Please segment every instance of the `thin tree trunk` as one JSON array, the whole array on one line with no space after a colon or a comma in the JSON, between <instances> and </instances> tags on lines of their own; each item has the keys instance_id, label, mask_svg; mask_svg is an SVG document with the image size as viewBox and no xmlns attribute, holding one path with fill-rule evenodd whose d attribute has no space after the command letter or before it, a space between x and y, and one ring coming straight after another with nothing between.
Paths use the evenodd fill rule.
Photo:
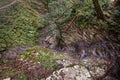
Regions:
<instances>
[{"instance_id":1,"label":"thin tree trunk","mask_svg":"<svg viewBox=\"0 0 120 80\"><path fill-rule=\"evenodd\" d=\"M94 5L95 11L97 15L97 18L100 19L104 20L104 17L103 12L98 1L99 0L92 0Z\"/></svg>"}]
</instances>

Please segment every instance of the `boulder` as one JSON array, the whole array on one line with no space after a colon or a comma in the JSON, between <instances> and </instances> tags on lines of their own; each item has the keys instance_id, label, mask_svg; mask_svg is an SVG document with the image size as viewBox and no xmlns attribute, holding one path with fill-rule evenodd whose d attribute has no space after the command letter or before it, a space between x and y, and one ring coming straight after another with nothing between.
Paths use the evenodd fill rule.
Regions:
<instances>
[{"instance_id":1,"label":"boulder","mask_svg":"<svg viewBox=\"0 0 120 80\"><path fill-rule=\"evenodd\" d=\"M99 77L103 76L106 72L107 68L108 68L107 63L105 60L99 58L91 57L87 57L83 59L81 59L79 64L73 64L70 62L66 60L60 62L60 61L57 62L63 64L64 67L58 70L53 72L50 76L45 79L48 80L92 80Z\"/></svg>"}]
</instances>

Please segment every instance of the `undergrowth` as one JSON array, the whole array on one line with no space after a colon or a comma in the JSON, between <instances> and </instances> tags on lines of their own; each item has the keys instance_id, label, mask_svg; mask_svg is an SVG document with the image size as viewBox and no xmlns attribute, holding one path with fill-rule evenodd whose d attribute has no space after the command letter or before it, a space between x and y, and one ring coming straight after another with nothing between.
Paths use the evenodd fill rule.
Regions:
<instances>
[{"instance_id":1,"label":"undergrowth","mask_svg":"<svg viewBox=\"0 0 120 80\"><path fill-rule=\"evenodd\" d=\"M49 69L51 69L54 68L52 69L56 68L55 63L56 60L58 60L62 59L62 55L58 54L56 55L52 53L51 52L49 49L44 48L37 46L33 46L35 47L30 48L29 47L23 55L21 55L21 59L25 60L26 59L30 58L34 60L36 62L40 62L44 68Z\"/></svg>"},{"instance_id":2,"label":"undergrowth","mask_svg":"<svg viewBox=\"0 0 120 80\"><path fill-rule=\"evenodd\" d=\"M27 48L25 52L18 55L16 60L10 61L5 63L6 65L3 64L1 65L0 66L2 69L0 71L0 77L4 79L5 78L8 76L14 80L14 79L23 80L39 80L43 79L49 75L58 68L56 64L56 60L61 60L63 56L59 54L54 53L48 49L38 46L32 46L34 47Z\"/></svg>"},{"instance_id":3,"label":"undergrowth","mask_svg":"<svg viewBox=\"0 0 120 80\"><path fill-rule=\"evenodd\" d=\"M39 15L36 15L36 12L29 8L25 6L25 4L18 2L17 3L13 5L9 8L4 10L5 11L4 14L0 15L0 45L1 43L0 48L0 50L4 50L4 49L19 45L25 44L30 45L34 45L36 43L37 35L38 35L37 30L41 25L42 24L38 21Z\"/></svg>"}]
</instances>

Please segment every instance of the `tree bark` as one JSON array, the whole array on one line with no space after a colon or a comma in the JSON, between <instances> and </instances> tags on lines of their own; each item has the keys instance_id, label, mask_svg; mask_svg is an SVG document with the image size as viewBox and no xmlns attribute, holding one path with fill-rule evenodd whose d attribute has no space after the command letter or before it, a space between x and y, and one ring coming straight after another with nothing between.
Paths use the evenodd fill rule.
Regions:
<instances>
[{"instance_id":1,"label":"tree bark","mask_svg":"<svg viewBox=\"0 0 120 80\"><path fill-rule=\"evenodd\" d=\"M97 15L97 18L100 19L104 20L104 17L103 12L98 1L99 0L92 0L94 5L95 11Z\"/></svg>"}]
</instances>

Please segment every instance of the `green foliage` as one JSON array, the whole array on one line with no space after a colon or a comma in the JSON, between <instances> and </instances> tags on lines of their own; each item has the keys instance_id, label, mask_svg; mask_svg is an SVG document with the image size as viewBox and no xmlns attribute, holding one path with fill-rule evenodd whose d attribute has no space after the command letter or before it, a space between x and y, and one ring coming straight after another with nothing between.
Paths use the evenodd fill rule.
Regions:
<instances>
[{"instance_id":1,"label":"green foliage","mask_svg":"<svg viewBox=\"0 0 120 80\"><path fill-rule=\"evenodd\" d=\"M69 19L70 21L72 8L73 5L72 0L46 0L48 1L47 5L48 13L42 16L40 20L40 21L44 23L43 25L48 27L48 31L52 33L50 34L53 34L56 40L56 42L57 40L59 45L59 39L61 39L61 34L60 30L63 26L64 27L65 24L64 23L68 21Z\"/></svg>"},{"instance_id":2,"label":"green foliage","mask_svg":"<svg viewBox=\"0 0 120 80\"><path fill-rule=\"evenodd\" d=\"M25 52L24 55L20 56L24 59L26 59L32 57L31 53L29 52Z\"/></svg>"},{"instance_id":3,"label":"green foliage","mask_svg":"<svg viewBox=\"0 0 120 80\"><path fill-rule=\"evenodd\" d=\"M24 4L20 3L16 3L16 4L11 7L12 8L7 9L5 13L7 13L4 15L9 17L5 17L1 15L0 18L0 41L1 45L0 46L0 50L1 50L7 47L8 48L12 46L20 45L24 44L31 45L35 44L37 35L37 31L36 33L37 29L42 25L38 22L38 17L35 13L34 11L30 11L33 9L27 9L27 8Z\"/></svg>"},{"instance_id":4,"label":"green foliage","mask_svg":"<svg viewBox=\"0 0 120 80\"><path fill-rule=\"evenodd\" d=\"M73 16L77 16L77 17L76 21L75 21L78 26L82 25L91 24L95 24L99 25L98 24L96 21L95 13L93 4L92 0L78 0L74 1L70 0L47 0L47 4L49 12L49 13L43 16L44 20L43 18L42 21L49 25L51 22L55 22L57 26L57 27L61 27L59 29L65 25L63 24L70 20ZM108 0L101 0L99 1L101 6L103 10L108 8ZM72 11L75 10L75 12ZM45 21L50 21L48 22Z\"/></svg>"},{"instance_id":5,"label":"green foliage","mask_svg":"<svg viewBox=\"0 0 120 80\"><path fill-rule=\"evenodd\" d=\"M79 1L79 3L78 3L73 7L76 7L77 12L76 16L77 14L78 17L76 21L77 24L79 25L83 24L81 25L89 23L93 17L94 12L93 8L93 4L91 0L82 0L84 1Z\"/></svg>"},{"instance_id":6,"label":"green foliage","mask_svg":"<svg viewBox=\"0 0 120 80\"><path fill-rule=\"evenodd\" d=\"M95 15L95 12L92 0L80 0L82 1L78 1L80 2L74 5L75 9L76 7L77 13L76 14L78 17L76 21L77 25L84 25L85 26L87 24L95 24L99 25L97 22ZM99 2L102 8L103 9L107 9L108 7L108 0L100 0Z\"/></svg>"},{"instance_id":7,"label":"green foliage","mask_svg":"<svg viewBox=\"0 0 120 80\"><path fill-rule=\"evenodd\" d=\"M99 1L102 8L104 10L108 9L109 4L109 0L101 0Z\"/></svg>"},{"instance_id":8,"label":"green foliage","mask_svg":"<svg viewBox=\"0 0 120 80\"><path fill-rule=\"evenodd\" d=\"M45 4L46 8L48 8L48 3L53 0L38 0Z\"/></svg>"},{"instance_id":9,"label":"green foliage","mask_svg":"<svg viewBox=\"0 0 120 80\"><path fill-rule=\"evenodd\" d=\"M120 18L119 20L120 14L120 6L115 6L117 7L114 7L112 11L113 11L113 15L112 13L113 16L113 20L117 23L120 23Z\"/></svg>"},{"instance_id":10,"label":"green foliage","mask_svg":"<svg viewBox=\"0 0 120 80\"><path fill-rule=\"evenodd\" d=\"M47 66L52 67L54 66L53 61L55 61L51 59L51 57L50 53L46 53L42 51L38 52L40 53L40 55L38 59L39 63L40 61L44 67L49 67Z\"/></svg>"},{"instance_id":11,"label":"green foliage","mask_svg":"<svg viewBox=\"0 0 120 80\"><path fill-rule=\"evenodd\" d=\"M54 36L57 42L57 45L60 45L61 44L62 32L61 34L60 30L65 27L66 23L71 20L72 16L73 18L72 13L73 9L74 1L70 0L55 0L51 1L48 5L49 11L48 17L49 16L47 20L49 21L48 25L50 26L48 26L50 31L52 31L52 33ZM53 24L55 25L50 25Z\"/></svg>"},{"instance_id":12,"label":"green foliage","mask_svg":"<svg viewBox=\"0 0 120 80\"><path fill-rule=\"evenodd\" d=\"M120 16L120 6L117 6L113 8L112 12L113 12L111 16L113 17L109 20L108 19L109 25L108 29L113 32L120 35L120 18L119 20Z\"/></svg>"},{"instance_id":13,"label":"green foliage","mask_svg":"<svg viewBox=\"0 0 120 80\"><path fill-rule=\"evenodd\" d=\"M36 46L26 49L26 52L20 56L21 59L25 59L32 58L34 61L39 62L41 63L43 67L47 69L51 69L57 67L55 65L55 61L58 60L62 59L62 55L57 55L59 54L55 55L51 53L52 52L48 50L48 49L37 46Z\"/></svg>"},{"instance_id":14,"label":"green foliage","mask_svg":"<svg viewBox=\"0 0 120 80\"><path fill-rule=\"evenodd\" d=\"M65 22L70 16L72 9L73 8L71 8L73 4L69 1L67 0L55 0L57 1L52 1L52 2L48 4L49 11L49 15L52 19L52 21L56 21L57 19L57 22Z\"/></svg>"},{"instance_id":15,"label":"green foliage","mask_svg":"<svg viewBox=\"0 0 120 80\"><path fill-rule=\"evenodd\" d=\"M51 55L51 53L47 52L49 53L45 53L45 52L41 50L39 53L40 53L40 55L38 59L37 60L42 63L42 65L46 68L54 68L55 66L55 61L62 58L61 57L60 55L56 55L56 56Z\"/></svg>"},{"instance_id":16,"label":"green foliage","mask_svg":"<svg viewBox=\"0 0 120 80\"><path fill-rule=\"evenodd\" d=\"M38 46L34 46L30 48L28 48L25 50L29 52L32 51L37 52L41 49L44 49L42 47Z\"/></svg>"},{"instance_id":17,"label":"green foliage","mask_svg":"<svg viewBox=\"0 0 120 80\"><path fill-rule=\"evenodd\" d=\"M47 0L48 2L48 6L47 4L49 13L46 14L42 16L42 17L41 21L46 22L44 23L49 25L52 21L53 22L57 23L57 26L62 27L60 25L62 24L71 18L70 14L71 16L71 13L73 4L71 0Z\"/></svg>"},{"instance_id":18,"label":"green foliage","mask_svg":"<svg viewBox=\"0 0 120 80\"><path fill-rule=\"evenodd\" d=\"M18 80L27 80L27 77L23 74L22 73L17 75Z\"/></svg>"}]
</instances>

